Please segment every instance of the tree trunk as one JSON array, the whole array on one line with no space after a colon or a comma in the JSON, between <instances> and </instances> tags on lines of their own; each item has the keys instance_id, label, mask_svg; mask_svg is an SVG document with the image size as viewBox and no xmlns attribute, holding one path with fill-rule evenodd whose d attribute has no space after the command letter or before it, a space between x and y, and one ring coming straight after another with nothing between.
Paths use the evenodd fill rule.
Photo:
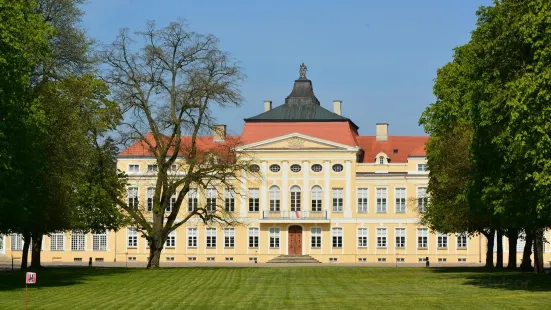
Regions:
<instances>
[{"instance_id":1,"label":"tree trunk","mask_svg":"<svg viewBox=\"0 0 551 310\"><path fill-rule=\"evenodd\" d=\"M147 269L152 269L161 267L160 266L160 255L161 257L162 248L158 248L154 246L150 246L150 254L148 260Z\"/></svg>"},{"instance_id":2,"label":"tree trunk","mask_svg":"<svg viewBox=\"0 0 551 310\"><path fill-rule=\"evenodd\" d=\"M522 271L529 271L532 269L530 255L531 257L532 251L531 252L532 247L533 233L529 230L525 230L525 239L526 241L524 249L523 254L522 262L520 267Z\"/></svg>"},{"instance_id":3,"label":"tree trunk","mask_svg":"<svg viewBox=\"0 0 551 310\"><path fill-rule=\"evenodd\" d=\"M24 243L23 246L22 253L21 270L24 270L28 268L28 254L31 241L31 237L30 233L26 232L24 232L23 235L23 239Z\"/></svg>"},{"instance_id":4,"label":"tree trunk","mask_svg":"<svg viewBox=\"0 0 551 310\"><path fill-rule=\"evenodd\" d=\"M43 234L33 234L32 247L32 249L31 268L41 268L41 250Z\"/></svg>"},{"instance_id":5,"label":"tree trunk","mask_svg":"<svg viewBox=\"0 0 551 310\"><path fill-rule=\"evenodd\" d=\"M485 235L487 239L487 247L486 260L485 267L488 268L492 268L494 267L493 260L493 251L494 241L495 229L491 229L489 234Z\"/></svg>"},{"instance_id":6,"label":"tree trunk","mask_svg":"<svg viewBox=\"0 0 551 310\"><path fill-rule=\"evenodd\" d=\"M516 229L508 229L508 246L509 250L508 255L508 262L507 269L515 270L517 267L517 260L516 262L517 256L517 251L516 251L518 235L518 230Z\"/></svg>"},{"instance_id":7,"label":"tree trunk","mask_svg":"<svg viewBox=\"0 0 551 310\"><path fill-rule=\"evenodd\" d=\"M533 245L534 251L534 271L537 273L542 273L544 272L543 251L543 231L540 229L536 229L534 235Z\"/></svg>"},{"instance_id":8,"label":"tree trunk","mask_svg":"<svg viewBox=\"0 0 551 310\"><path fill-rule=\"evenodd\" d=\"M497 242L496 263L496 268L503 268L503 230L501 229L499 229L496 231L497 235Z\"/></svg>"}]
</instances>

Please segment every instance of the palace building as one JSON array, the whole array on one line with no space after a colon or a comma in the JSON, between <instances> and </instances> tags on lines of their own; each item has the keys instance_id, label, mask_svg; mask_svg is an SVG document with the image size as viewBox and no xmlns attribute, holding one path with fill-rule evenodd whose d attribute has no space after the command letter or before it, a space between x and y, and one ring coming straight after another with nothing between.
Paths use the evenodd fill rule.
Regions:
<instances>
[{"instance_id":1,"label":"palace building","mask_svg":"<svg viewBox=\"0 0 551 310\"><path fill-rule=\"evenodd\" d=\"M264 112L246 119L241 135L237 137L226 136L225 126L217 126L212 136L202 136L198 143L204 147L213 147L230 139L238 139L242 142L235 151L254 155L254 166L261 177L250 177L242 171L238 196L226 188L216 187L192 190L181 206L179 217L184 218L188 211L209 199L218 199L242 224L230 227L219 225L206 226L194 218L170 234L161 257L163 262L263 262L285 259L285 255L307 255L321 263L420 263L427 257L434 263L478 263L484 259L485 245L478 237L470 238L461 234L438 234L420 225L419 215L427 204L428 170L425 151L426 136L393 136L387 123L376 123L376 136L361 136L357 125L342 113L342 101L334 100L332 112L322 106L314 94L312 83L303 70L283 104L274 107L271 101L264 101ZM147 261L149 251L146 240L135 229L128 228L113 232L86 234L75 232L56 233L44 238L42 261L47 262L88 261L89 256L96 262ZM129 175L128 199L132 202L149 202L155 178L155 161L139 142L120 153L117 165ZM21 256L22 240L20 235L15 234L3 239L1 251L6 255Z\"/></svg>"}]
</instances>

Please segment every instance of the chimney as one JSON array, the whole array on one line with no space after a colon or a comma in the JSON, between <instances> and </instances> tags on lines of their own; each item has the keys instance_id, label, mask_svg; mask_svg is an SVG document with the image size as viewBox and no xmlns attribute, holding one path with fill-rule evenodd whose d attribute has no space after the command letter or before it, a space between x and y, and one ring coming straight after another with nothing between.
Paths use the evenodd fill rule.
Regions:
<instances>
[{"instance_id":1,"label":"chimney","mask_svg":"<svg viewBox=\"0 0 551 310\"><path fill-rule=\"evenodd\" d=\"M376 126L376 140L379 141L387 141L388 139L388 130L389 124L387 123L377 123Z\"/></svg>"},{"instance_id":2,"label":"chimney","mask_svg":"<svg viewBox=\"0 0 551 310\"><path fill-rule=\"evenodd\" d=\"M268 100L265 100L264 103L264 112L270 111L272 108L272 101Z\"/></svg>"},{"instance_id":3,"label":"chimney","mask_svg":"<svg viewBox=\"0 0 551 310\"><path fill-rule=\"evenodd\" d=\"M226 125L213 125L213 140L216 142L221 142L225 140L226 136Z\"/></svg>"},{"instance_id":4,"label":"chimney","mask_svg":"<svg viewBox=\"0 0 551 310\"><path fill-rule=\"evenodd\" d=\"M334 112L335 113L339 115L342 115L342 101L338 100L334 100L333 102Z\"/></svg>"}]
</instances>

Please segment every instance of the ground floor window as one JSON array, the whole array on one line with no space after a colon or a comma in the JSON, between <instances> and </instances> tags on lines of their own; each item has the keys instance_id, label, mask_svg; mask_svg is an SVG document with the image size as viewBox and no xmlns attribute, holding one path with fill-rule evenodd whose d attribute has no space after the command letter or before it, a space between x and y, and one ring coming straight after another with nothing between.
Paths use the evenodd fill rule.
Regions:
<instances>
[{"instance_id":1,"label":"ground floor window","mask_svg":"<svg viewBox=\"0 0 551 310\"><path fill-rule=\"evenodd\" d=\"M177 232L173 231L168 234L170 235L168 235L165 243L165 247L170 248L174 248L176 245L176 233Z\"/></svg>"},{"instance_id":2,"label":"ground floor window","mask_svg":"<svg viewBox=\"0 0 551 310\"><path fill-rule=\"evenodd\" d=\"M457 236L457 248L462 248L460 249L467 248L467 235L465 234L460 234L458 235Z\"/></svg>"},{"instance_id":3,"label":"ground floor window","mask_svg":"<svg viewBox=\"0 0 551 310\"><path fill-rule=\"evenodd\" d=\"M197 236L198 238L197 228L189 228L187 229L188 247L192 248L196 248L197 246Z\"/></svg>"},{"instance_id":4,"label":"ground floor window","mask_svg":"<svg viewBox=\"0 0 551 310\"><path fill-rule=\"evenodd\" d=\"M227 248L233 248L235 244L235 232L234 228L225 228L224 231L224 247Z\"/></svg>"},{"instance_id":5,"label":"ground floor window","mask_svg":"<svg viewBox=\"0 0 551 310\"><path fill-rule=\"evenodd\" d=\"M382 248L386 248L387 246L387 229L385 228L377 228L377 247Z\"/></svg>"},{"instance_id":6,"label":"ground floor window","mask_svg":"<svg viewBox=\"0 0 551 310\"><path fill-rule=\"evenodd\" d=\"M130 248L134 248L138 246L138 233L136 228L128 228L127 231L127 247Z\"/></svg>"},{"instance_id":7,"label":"ground floor window","mask_svg":"<svg viewBox=\"0 0 551 310\"><path fill-rule=\"evenodd\" d=\"M319 227L314 227L312 228L311 229L311 248L321 248L322 232L321 228Z\"/></svg>"},{"instance_id":8,"label":"ground floor window","mask_svg":"<svg viewBox=\"0 0 551 310\"><path fill-rule=\"evenodd\" d=\"M216 246L216 228L207 228L206 231L206 247L209 248L215 248Z\"/></svg>"},{"instance_id":9,"label":"ground floor window","mask_svg":"<svg viewBox=\"0 0 551 310\"><path fill-rule=\"evenodd\" d=\"M22 234L12 234L11 237L11 250L14 251L22 251L24 242Z\"/></svg>"},{"instance_id":10,"label":"ground floor window","mask_svg":"<svg viewBox=\"0 0 551 310\"><path fill-rule=\"evenodd\" d=\"M404 228L396 228L395 231L396 244L396 248L405 248L406 238L406 229Z\"/></svg>"},{"instance_id":11,"label":"ground floor window","mask_svg":"<svg viewBox=\"0 0 551 310\"><path fill-rule=\"evenodd\" d=\"M357 246L361 248L365 248L368 247L368 229L366 228L358 228L357 234L358 240L358 244Z\"/></svg>"},{"instance_id":12,"label":"ground floor window","mask_svg":"<svg viewBox=\"0 0 551 310\"><path fill-rule=\"evenodd\" d=\"M71 250L74 251L84 251L85 249L85 240L86 236L83 232L77 231L73 231L71 234Z\"/></svg>"},{"instance_id":13,"label":"ground floor window","mask_svg":"<svg viewBox=\"0 0 551 310\"><path fill-rule=\"evenodd\" d=\"M419 228L418 231L418 248L427 248L428 244L428 229L426 228Z\"/></svg>"},{"instance_id":14,"label":"ground floor window","mask_svg":"<svg viewBox=\"0 0 551 310\"><path fill-rule=\"evenodd\" d=\"M249 228L249 248L258 248L259 246L259 228L253 227L251 228Z\"/></svg>"},{"instance_id":15,"label":"ground floor window","mask_svg":"<svg viewBox=\"0 0 551 310\"><path fill-rule=\"evenodd\" d=\"M343 229L339 227L336 227L332 229L332 247L335 248L342 248L343 244Z\"/></svg>"},{"instance_id":16,"label":"ground floor window","mask_svg":"<svg viewBox=\"0 0 551 310\"><path fill-rule=\"evenodd\" d=\"M63 251L64 249L64 238L65 236L63 232L59 233L55 233L51 234L50 239L50 250L53 251Z\"/></svg>"},{"instance_id":17,"label":"ground floor window","mask_svg":"<svg viewBox=\"0 0 551 310\"><path fill-rule=\"evenodd\" d=\"M93 251L106 251L107 249L107 235L105 231L102 232L92 233L92 245Z\"/></svg>"},{"instance_id":18,"label":"ground floor window","mask_svg":"<svg viewBox=\"0 0 551 310\"><path fill-rule=\"evenodd\" d=\"M270 228L269 231L269 240L270 248L279 248L280 244L280 229L278 228Z\"/></svg>"},{"instance_id":19,"label":"ground floor window","mask_svg":"<svg viewBox=\"0 0 551 310\"><path fill-rule=\"evenodd\" d=\"M438 233L437 238L437 247L440 248L447 248L448 246L448 235L444 234Z\"/></svg>"}]
</instances>

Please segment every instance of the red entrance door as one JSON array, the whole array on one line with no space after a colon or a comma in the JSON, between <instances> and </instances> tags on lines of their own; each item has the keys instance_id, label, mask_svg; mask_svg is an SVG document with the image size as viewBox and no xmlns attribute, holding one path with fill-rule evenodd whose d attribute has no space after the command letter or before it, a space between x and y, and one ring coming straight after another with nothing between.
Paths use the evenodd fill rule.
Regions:
<instances>
[{"instance_id":1,"label":"red entrance door","mask_svg":"<svg viewBox=\"0 0 551 310\"><path fill-rule=\"evenodd\" d=\"M289 247L288 249L289 255L302 255L302 227L300 226L290 226L288 232L289 236L288 237L288 241Z\"/></svg>"}]
</instances>

